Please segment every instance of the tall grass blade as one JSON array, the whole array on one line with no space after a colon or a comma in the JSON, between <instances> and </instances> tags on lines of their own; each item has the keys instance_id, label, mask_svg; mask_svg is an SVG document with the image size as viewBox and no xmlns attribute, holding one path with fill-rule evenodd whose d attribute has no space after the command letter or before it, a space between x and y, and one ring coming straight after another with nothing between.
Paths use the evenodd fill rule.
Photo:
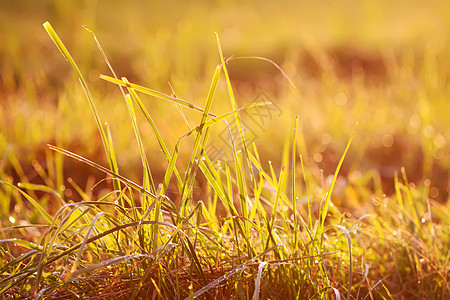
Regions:
<instances>
[{"instance_id":1,"label":"tall grass blade","mask_svg":"<svg viewBox=\"0 0 450 300\"><path fill-rule=\"evenodd\" d=\"M170 163L172 156L167 147L165 142L158 129L155 123L140 98L137 94L133 88L128 87L127 89L135 102L136 102L143 113L146 119L149 123L156 137L160 147L164 154L166 159ZM182 180L176 167L174 167L173 171L175 175L177 181L178 187L181 191L182 185ZM129 83L126 77L122 77L122 82Z\"/></svg>"},{"instance_id":2,"label":"tall grass blade","mask_svg":"<svg viewBox=\"0 0 450 300\"><path fill-rule=\"evenodd\" d=\"M125 99L129 114L132 121L133 130L138 144L142 167L143 167L143 185L142 183L143 188L151 191L156 194L156 190L154 182L152 176L149 164L146 156L145 151L144 145L141 137L136 119L136 116L131 98L130 94L125 95ZM145 195L142 203L144 211L146 209L145 204L146 202Z\"/></svg>"},{"instance_id":3,"label":"tall grass blade","mask_svg":"<svg viewBox=\"0 0 450 300\"><path fill-rule=\"evenodd\" d=\"M294 122L293 133L292 143L291 164L291 185L292 193L291 198L292 196L293 219L294 233L293 231L294 237L293 243L294 249L294 257L297 253L298 247L298 236L297 213L297 201L298 197L296 195L296 150L297 134L298 122L299 116L297 115Z\"/></svg>"},{"instance_id":4,"label":"tall grass blade","mask_svg":"<svg viewBox=\"0 0 450 300\"><path fill-rule=\"evenodd\" d=\"M192 152L187 169L183 184L181 195L181 215L184 215L185 207L187 204L187 199L186 194L190 187L189 181L193 183L195 176L191 174L192 168L199 148L202 135L202 131L205 127L205 123L208 117L209 112L211 108L216 90L219 78L221 67L222 66L218 65L215 70L210 86L206 101L205 106L201 120L197 130L198 134L196 136ZM204 143L206 143L209 134L209 130L207 130L204 136ZM191 178L191 180L188 179Z\"/></svg>"},{"instance_id":5,"label":"tall grass blade","mask_svg":"<svg viewBox=\"0 0 450 300\"><path fill-rule=\"evenodd\" d=\"M251 180L254 181L253 175L252 166L248 157L249 156L244 133L242 122L240 117L239 112L235 112L235 118L236 124L239 135L240 140L244 151L244 161L242 162L238 159L236 153L235 156L235 166L236 170L238 191L242 208L244 218L249 218L248 211L246 201L247 192L246 191L245 174L244 173L246 168L245 165L246 164L250 171ZM218 47L219 55L221 60L223 72L224 72L232 109L236 111L238 108L237 104L227 69L227 62L225 61L220 41L219 35L216 32L216 38ZM245 230L246 238L249 238L249 229L246 223L245 225ZM233 144L233 153L237 152L237 150Z\"/></svg>"},{"instance_id":6,"label":"tall grass blade","mask_svg":"<svg viewBox=\"0 0 450 300\"><path fill-rule=\"evenodd\" d=\"M328 209L330 204L332 194L338 175L343 163L345 157L350 147L352 141L355 134L358 123L357 122L351 134L350 138L348 142L345 150L338 164L333 178L325 199L322 210L320 214L319 225L319 229L315 232L317 233L318 232L322 233L325 220L328 213Z\"/></svg>"},{"instance_id":7,"label":"tall grass blade","mask_svg":"<svg viewBox=\"0 0 450 300\"><path fill-rule=\"evenodd\" d=\"M112 172L119 174L119 172L116 155L115 152L113 142L110 128L109 124L105 123L106 131L107 143L108 141L108 147L110 154L108 158L110 167ZM113 179L113 186L115 190L120 191L121 189L120 181L118 179L114 178Z\"/></svg>"},{"instance_id":8,"label":"tall grass blade","mask_svg":"<svg viewBox=\"0 0 450 300\"><path fill-rule=\"evenodd\" d=\"M74 60L62 41L54 30L49 22L45 22L43 25L50 37L62 54L68 61L72 67L76 74L81 84L89 103L90 107L92 111L99 131L110 167L113 172L117 173L117 170L114 170L113 163L114 159L111 155L107 136L104 130L97 110L91 95L90 91L82 74Z\"/></svg>"}]
</instances>

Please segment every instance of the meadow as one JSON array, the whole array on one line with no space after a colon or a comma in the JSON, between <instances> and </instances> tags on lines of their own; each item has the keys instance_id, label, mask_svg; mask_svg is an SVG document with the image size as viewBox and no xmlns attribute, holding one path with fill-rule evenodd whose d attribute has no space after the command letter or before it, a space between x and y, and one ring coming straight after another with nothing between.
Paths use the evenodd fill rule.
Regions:
<instances>
[{"instance_id":1,"label":"meadow","mask_svg":"<svg viewBox=\"0 0 450 300\"><path fill-rule=\"evenodd\" d=\"M0 292L2 299L291 299L449 299L450 191L450 2L435 0L413 4L408 1L281 1L197 1L193 2L55 1L0 2Z\"/></svg>"}]
</instances>

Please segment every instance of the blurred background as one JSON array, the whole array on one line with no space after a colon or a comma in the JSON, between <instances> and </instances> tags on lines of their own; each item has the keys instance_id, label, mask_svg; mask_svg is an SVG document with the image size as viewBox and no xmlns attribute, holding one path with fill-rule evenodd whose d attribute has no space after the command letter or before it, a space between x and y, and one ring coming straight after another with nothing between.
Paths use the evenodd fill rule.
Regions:
<instances>
[{"instance_id":1,"label":"blurred background","mask_svg":"<svg viewBox=\"0 0 450 300\"><path fill-rule=\"evenodd\" d=\"M445 202L449 196L450 148L450 2L445 0L415 1L398 0L282 1L76 1L43 0L39 1L1 0L0 5L0 177L15 181L45 182L59 190L69 176L82 187L105 177L91 168L71 160L58 158L46 148L49 142L105 165L106 161L96 124L82 89L73 71L46 33L41 24L48 20L71 52L87 81L102 120L110 125L120 169L125 176L138 180L142 174L138 149L125 104L117 87L98 78L100 74L111 75L90 33L82 25L94 31L118 76L126 76L130 81L186 100L203 107L215 67L220 61L214 32L219 33L225 57L264 56L279 65L295 86L270 62L247 58L232 60L227 64L239 107L254 101L271 101L273 106L242 113L248 134L257 145L262 159L279 170L283 146L290 134L295 116L300 115L299 151L309 169L325 178L333 172L355 125L359 121L357 132L342 171L342 181L365 180L365 174L379 174L385 193L392 193L394 173L404 166L412 185L425 186L431 198ZM157 124L171 151L177 141L189 128L175 105L142 94L144 103ZM160 151L154 133L140 112L138 118L146 144L148 158L156 179L162 177L167 162ZM222 134L226 126L216 125L210 144L211 151L222 150L214 159L227 159L228 145ZM231 107L223 75L211 110L217 114L230 111ZM182 109L190 125L197 124L202 114ZM63 178L51 180L53 162L63 170ZM186 138L181 147L182 156L190 154L192 141Z\"/></svg>"}]
</instances>

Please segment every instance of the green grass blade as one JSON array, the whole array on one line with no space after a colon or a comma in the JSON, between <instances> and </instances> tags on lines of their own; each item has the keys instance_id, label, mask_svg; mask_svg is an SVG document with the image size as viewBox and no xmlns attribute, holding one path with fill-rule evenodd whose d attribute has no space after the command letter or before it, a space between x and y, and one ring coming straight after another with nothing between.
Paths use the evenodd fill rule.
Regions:
<instances>
[{"instance_id":1,"label":"green grass blade","mask_svg":"<svg viewBox=\"0 0 450 300\"><path fill-rule=\"evenodd\" d=\"M126 83L125 81L121 80L105 75L101 75L100 78L104 80L115 84L121 86L134 89L135 90L143 93L149 95L153 96L157 98L173 102L197 111L204 112L204 109L183 99L173 97L157 91L136 84L130 83ZM215 116L213 113L209 113L210 116Z\"/></svg>"},{"instance_id":2,"label":"green grass blade","mask_svg":"<svg viewBox=\"0 0 450 300\"><path fill-rule=\"evenodd\" d=\"M221 115L215 117L207 121L203 122L201 122L198 126L184 134L181 138L184 138L189 136L193 134L194 133L198 133L205 129L210 127L213 125L223 121L230 117L234 114L240 111L251 108L257 106L261 106L269 104L266 102L259 102L257 103L251 103L244 106L234 111L228 112Z\"/></svg>"},{"instance_id":3,"label":"green grass blade","mask_svg":"<svg viewBox=\"0 0 450 300\"><path fill-rule=\"evenodd\" d=\"M160 147L169 163L172 159L172 156L169 151L165 143L163 138L160 133L155 123L147 110L143 104L143 103L133 88L127 88L130 93L134 101L136 102L143 113L146 119L149 123L156 137ZM175 175L177 180L178 187L181 191L182 185L182 180L176 167L174 167L173 171ZM127 79L124 76L122 79L125 83L129 83Z\"/></svg>"},{"instance_id":4,"label":"green grass blade","mask_svg":"<svg viewBox=\"0 0 450 300\"><path fill-rule=\"evenodd\" d=\"M281 196L280 196L282 192L282 187L284 179L285 170L285 166L282 166L279 177L278 186L276 191L276 195L274 201L272 209L272 212L270 221L269 231L273 230L273 228L276 217L278 210L278 203Z\"/></svg>"},{"instance_id":5,"label":"green grass blade","mask_svg":"<svg viewBox=\"0 0 450 300\"><path fill-rule=\"evenodd\" d=\"M181 215L183 215L187 201L186 193L189 189L187 188L189 187L188 182L191 181L193 184L194 176L190 174L199 148L202 135L202 131L212 105L217 86L221 69L220 65L215 69L206 100L205 108L197 131L198 133L196 136L190 160L187 168L186 175L184 179L183 186L181 193ZM204 135L204 143L206 143L209 134L209 130L206 130L206 133ZM189 181L189 176L192 176L190 180Z\"/></svg>"},{"instance_id":6,"label":"green grass blade","mask_svg":"<svg viewBox=\"0 0 450 300\"><path fill-rule=\"evenodd\" d=\"M311 203L311 195L309 184L307 180L306 174L304 166L303 157L301 154L299 157L300 159L302 171L302 173L306 189L306 193L308 212L308 218L309 222L308 223L309 227L306 228L309 228L311 231L313 228L312 222Z\"/></svg>"},{"instance_id":7,"label":"green grass blade","mask_svg":"<svg viewBox=\"0 0 450 300\"><path fill-rule=\"evenodd\" d=\"M143 167L143 173L144 173L142 185L144 189L152 190L151 191L156 194L156 190L154 182L151 173L150 167L146 156L145 151L144 145L141 137L136 119L136 116L133 105L130 95L125 95L125 99L128 110L132 123L133 130L138 144L141 159L141 163ZM143 207L144 211L146 209L144 205L145 201L144 200Z\"/></svg>"},{"instance_id":8,"label":"green grass blade","mask_svg":"<svg viewBox=\"0 0 450 300\"><path fill-rule=\"evenodd\" d=\"M327 193L326 198L324 202L322 210L320 214L319 228L318 232L322 233L325 220L328 213L328 209L331 199L332 194L339 172L341 168L346 155L350 147L352 141L355 134L358 123L357 122L351 134L350 138L348 142L345 150L339 162L335 171L334 176L329 189Z\"/></svg>"},{"instance_id":9,"label":"green grass blade","mask_svg":"<svg viewBox=\"0 0 450 300\"><path fill-rule=\"evenodd\" d=\"M24 183L20 182L19 184L18 182L18 187L23 188L29 190L35 190L44 192L48 193L52 195L62 203L62 205L66 204L66 203L59 193L53 189L48 186L44 185L28 183Z\"/></svg>"},{"instance_id":10,"label":"green grass blade","mask_svg":"<svg viewBox=\"0 0 450 300\"><path fill-rule=\"evenodd\" d=\"M129 254L131 255L126 255L112 258L97 264L91 265L87 267L73 272L70 277L71 278L92 272L98 269L103 269L111 265L119 263L124 261L131 260L147 258L151 258L153 256L146 254Z\"/></svg>"},{"instance_id":11,"label":"green grass blade","mask_svg":"<svg viewBox=\"0 0 450 300\"><path fill-rule=\"evenodd\" d=\"M45 22L43 25L45 29L50 37L62 54L68 61L72 67L76 74L81 84L87 98L95 119L103 144L111 170L115 171L112 164L114 160L111 156L108 140L107 136L104 130L97 110L91 95L90 91L82 74L74 60L62 41L54 30L49 22Z\"/></svg>"},{"instance_id":12,"label":"green grass blade","mask_svg":"<svg viewBox=\"0 0 450 300\"><path fill-rule=\"evenodd\" d=\"M184 234L183 233L182 228L186 225L195 213L195 212L204 204L200 201L192 211L189 215L186 216L174 230L170 235L169 239L166 242L161 248L160 246L158 253L157 253L155 258L152 262L147 268L139 283L136 287L132 295L131 296L131 300L135 299L144 283L147 279L150 274L151 271L153 266L158 262L165 250L169 244L175 237L178 233ZM174 227L176 226L170 225Z\"/></svg>"},{"instance_id":13,"label":"green grass blade","mask_svg":"<svg viewBox=\"0 0 450 300\"><path fill-rule=\"evenodd\" d=\"M117 174L119 174L119 172L116 155L115 152L110 129L109 124L105 123L106 131L107 142L108 142L109 155L108 159L111 170L112 171ZM120 181L117 179L113 178L113 186L115 190L120 191L121 189Z\"/></svg>"},{"instance_id":14,"label":"green grass blade","mask_svg":"<svg viewBox=\"0 0 450 300\"><path fill-rule=\"evenodd\" d=\"M401 169L402 176L403 178L406 196L406 200L408 201L408 205L412 214L416 230L421 226L418 215L416 206L412 198L410 185L407 177L405 168L403 166Z\"/></svg>"},{"instance_id":15,"label":"green grass blade","mask_svg":"<svg viewBox=\"0 0 450 300\"><path fill-rule=\"evenodd\" d=\"M39 212L49 224L52 224L52 218L40 204L30 196L19 188L5 181L1 180L0 179L0 184L3 184L8 186L16 190L24 196Z\"/></svg>"},{"instance_id":16,"label":"green grass blade","mask_svg":"<svg viewBox=\"0 0 450 300\"><path fill-rule=\"evenodd\" d=\"M291 164L291 185L292 193L291 198L292 196L293 219L294 232L293 233L293 245L295 250L294 253L294 257L297 253L298 245L298 236L297 213L297 201L298 197L296 195L296 157L297 157L296 153L296 149L298 122L299 116L297 115L294 122L293 133L292 143Z\"/></svg>"},{"instance_id":17,"label":"green grass blade","mask_svg":"<svg viewBox=\"0 0 450 300\"><path fill-rule=\"evenodd\" d=\"M143 187L128 179L127 178L115 173L112 171L77 154L71 152L52 145L48 145L49 148L60 153L84 163L89 165L103 172L112 176L113 177L118 179L125 184L128 185L136 190L149 196L153 200L157 198L157 196L151 192L143 188Z\"/></svg>"},{"instance_id":18,"label":"green grass blade","mask_svg":"<svg viewBox=\"0 0 450 300\"><path fill-rule=\"evenodd\" d=\"M78 253L72 265L71 272L70 270L71 274L70 276L74 276L74 272L77 270L78 264L81 259L82 254L85 246L90 235L97 221L103 214L103 212L99 212L101 213L96 214L90 225L87 230L84 238L79 248Z\"/></svg>"},{"instance_id":19,"label":"green grass blade","mask_svg":"<svg viewBox=\"0 0 450 300\"><path fill-rule=\"evenodd\" d=\"M244 171L245 169L244 165L237 158L237 150L233 144L233 154L234 154L237 179L238 183L238 191L243 212L243 217L248 218L248 212L246 206L246 187ZM233 111L239 110L237 104L227 69L227 63L224 58L219 36L216 32L216 39L218 47L219 55L221 60L223 72L224 72L228 91ZM248 151L246 143L245 136L239 112L235 112L235 119L237 127L244 151L245 156L244 157L245 161L248 165L249 169L252 170L252 167L248 159ZM248 225L245 228L247 238L249 233L248 230ZM249 172L252 176L253 172Z\"/></svg>"}]
</instances>

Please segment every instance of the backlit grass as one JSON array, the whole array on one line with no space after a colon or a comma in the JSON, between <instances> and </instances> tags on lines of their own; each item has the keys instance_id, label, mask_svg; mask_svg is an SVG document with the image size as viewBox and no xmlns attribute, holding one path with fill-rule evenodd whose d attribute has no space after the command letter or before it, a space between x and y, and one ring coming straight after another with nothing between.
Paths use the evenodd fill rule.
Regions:
<instances>
[{"instance_id":1,"label":"backlit grass","mask_svg":"<svg viewBox=\"0 0 450 300\"><path fill-rule=\"evenodd\" d=\"M9 200L15 201L18 209L3 222L1 244L2 251L0 293L14 298L16 294L27 298L151 298L178 299L203 298L304 299L308 298L393 299L400 297L444 299L449 296L448 277L448 207L429 199L430 183L415 187L409 183L405 170L394 172L394 195L385 196L378 172L368 172L343 179L338 175L353 139L358 139L358 129L348 133L349 140L331 178L321 178L303 163L301 135L298 129L302 119L285 113L283 119L291 129L280 135L284 149L276 166L262 162L257 144L247 144L241 117L243 112L269 105L264 102L238 107L218 37L219 58L204 105L200 106L183 99L136 85L122 78L102 76L107 81L121 87L140 154L142 181L138 183L121 175L110 127L104 124L97 111L89 89L69 53L50 25L46 22L45 29L77 73L97 124L109 167L104 167L72 152L49 144L47 169L34 165L45 185L21 182L16 187L6 175L2 181L1 197L4 217L8 214ZM58 174L62 174L60 153L107 174L106 191L93 197L91 190L81 188L71 180L72 190L82 199L78 203L57 184ZM159 115L148 110L140 98L140 91L162 99L168 107L178 106L181 121L185 119L188 129L173 147L168 147L154 119ZM143 113L153 132L154 139L165 156L165 171L163 176L154 177L146 152L136 110ZM229 136L230 157L225 160L212 161L207 148L212 129L220 124L230 128L236 126L237 134ZM219 88L227 89L231 111L216 115L211 109ZM186 110L195 110L201 117L197 124L184 118ZM206 179L205 190L201 197L194 196L199 177ZM356 205L367 205L366 209L353 210ZM182 148L191 155L179 155ZM102 180L93 189L106 184ZM177 197L169 197L169 189Z\"/></svg>"},{"instance_id":2,"label":"backlit grass","mask_svg":"<svg viewBox=\"0 0 450 300\"><path fill-rule=\"evenodd\" d=\"M353 5L286 1L286 7L264 2L257 6L230 1L209 6L202 3L174 7L162 15L163 4L132 6L114 1L114 10L100 2L58 4L51 1L15 9L13 4L1 3L0 17L0 55L0 294L6 298L70 299L74 298L165 299L215 298L222 299L445 299L449 298L449 138L449 55L447 3L435 1L423 5L362 1ZM39 26L47 18L53 19L64 44L49 23ZM65 58L50 43L49 35Z\"/></svg>"}]
</instances>

